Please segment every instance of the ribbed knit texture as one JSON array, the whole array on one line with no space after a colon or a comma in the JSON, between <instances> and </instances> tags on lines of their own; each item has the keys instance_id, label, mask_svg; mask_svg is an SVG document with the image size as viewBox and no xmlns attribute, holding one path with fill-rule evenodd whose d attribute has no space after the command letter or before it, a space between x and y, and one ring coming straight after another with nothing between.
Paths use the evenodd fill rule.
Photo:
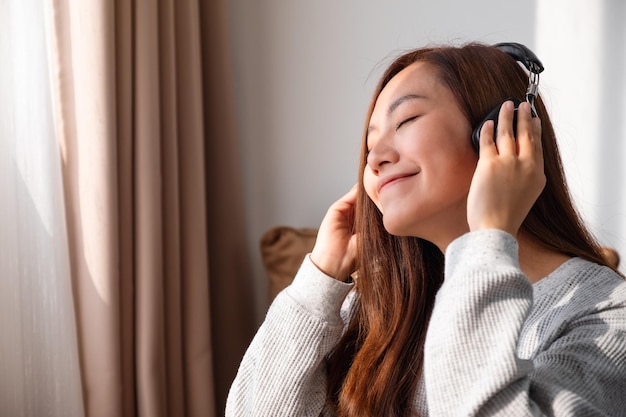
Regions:
<instances>
[{"instance_id":1,"label":"ribbed knit texture","mask_svg":"<svg viewBox=\"0 0 626 417\"><path fill-rule=\"evenodd\" d=\"M326 379L323 360L336 344L345 326L341 316L341 305L353 286L346 284L322 274L307 257L292 284L277 296L269 310L265 320L252 342L240 366L239 372L229 394L226 409L226 416L276 417L281 416L319 416L326 402Z\"/></svg>"},{"instance_id":2,"label":"ribbed knit texture","mask_svg":"<svg viewBox=\"0 0 626 417\"><path fill-rule=\"evenodd\" d=\"M446 279L438 294L428 331L425 349L424 379L415 397L414 406L421 415L440 416L626 416L626 282L611 270L578 258L571 259L533 286L520 270L517 257L517 243L513 237L501 231L488 230L469 233L454 241L446 252ZM226 410L226 417L255 416L311 416L330 415L324 409L326 390L324 358L339 340L349 311L351 285L338 282L322 273L306 258L293 283L277 297L243 359L229 395Z\"/></svg>"}]
</instances>

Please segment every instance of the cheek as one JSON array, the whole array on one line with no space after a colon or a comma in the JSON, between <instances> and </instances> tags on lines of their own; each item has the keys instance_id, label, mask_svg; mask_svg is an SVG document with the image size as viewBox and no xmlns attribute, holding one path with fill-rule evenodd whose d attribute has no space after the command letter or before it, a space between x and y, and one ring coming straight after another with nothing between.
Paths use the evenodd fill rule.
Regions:
<instances>
[{"instance_id":1,"label":"cheek","mask_svg":"<svg viewBox=\"0 0 626 417\"><path fill-rule=\"evenodd\" d=\"M368 166L365 167L363 178L363 182L364 188L366 192L369 197L374 203L378 207L379 211L381 208L378 197L377 190L376 192L378 179L376 176Z\"/></svg>"}]
</instances>

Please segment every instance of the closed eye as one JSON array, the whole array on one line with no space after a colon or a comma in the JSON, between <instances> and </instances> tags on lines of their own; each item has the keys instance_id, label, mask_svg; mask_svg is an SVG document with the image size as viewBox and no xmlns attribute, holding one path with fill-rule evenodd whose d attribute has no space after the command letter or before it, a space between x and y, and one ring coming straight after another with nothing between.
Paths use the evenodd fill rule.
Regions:
<instances>
[{"instance_id":1,"label":"closed eye","mask_svg":"<svg viewBox=\"0 0 626 417\"><path fill-rule=\"evenodd\" d=\"M396 131L403 126L403 125L416 119L420 116L417 115L415 116L410 117L406 119L405 119L398 124L396 126Z\"/></svg>"}]
</instances>

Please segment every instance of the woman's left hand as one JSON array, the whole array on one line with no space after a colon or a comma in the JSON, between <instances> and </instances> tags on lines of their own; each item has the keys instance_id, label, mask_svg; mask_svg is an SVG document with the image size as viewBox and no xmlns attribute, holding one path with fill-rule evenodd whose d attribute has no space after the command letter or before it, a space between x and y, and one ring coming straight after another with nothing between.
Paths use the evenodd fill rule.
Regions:
<instances>
[{"instance_id":1,"label":"woman's left hand","mask_svg":"<svg viewBox=\"0 0 626 417\"><path fill-rule=\"evenodd\" d=\"M496 142L493 141L494 124L491 120L483 125L480 138L480 157L469 189L467 215L470 230L491 229L503 230L515 236L528 213L544 188L546 183L541 138L541 121L536 117L532 119L529 104L525 102L521 103L517 111L517 132L514 136L513 127L514 105L510 100L502 105L499 115Z\"/></svg>"}]
</instances>

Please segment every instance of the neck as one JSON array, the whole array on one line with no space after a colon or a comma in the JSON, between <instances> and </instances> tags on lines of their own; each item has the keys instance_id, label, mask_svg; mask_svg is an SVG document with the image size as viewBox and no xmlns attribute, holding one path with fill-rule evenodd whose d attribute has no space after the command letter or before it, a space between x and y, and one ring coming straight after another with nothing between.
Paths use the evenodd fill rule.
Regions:
<instances>
[{"instance_id":1,"label":"neck","mask_svg":"<svg viewBox=\"0 0 626 417\"><path fill-rule=\"evenodd\" d=\"M522 270L532 283L535 283L548 275L570 258L570 256L564 254L548 248L543 245L535 239L521 232L516 236L519 244L519 257L520 265Z\"/></svg>"}]
</instances>

